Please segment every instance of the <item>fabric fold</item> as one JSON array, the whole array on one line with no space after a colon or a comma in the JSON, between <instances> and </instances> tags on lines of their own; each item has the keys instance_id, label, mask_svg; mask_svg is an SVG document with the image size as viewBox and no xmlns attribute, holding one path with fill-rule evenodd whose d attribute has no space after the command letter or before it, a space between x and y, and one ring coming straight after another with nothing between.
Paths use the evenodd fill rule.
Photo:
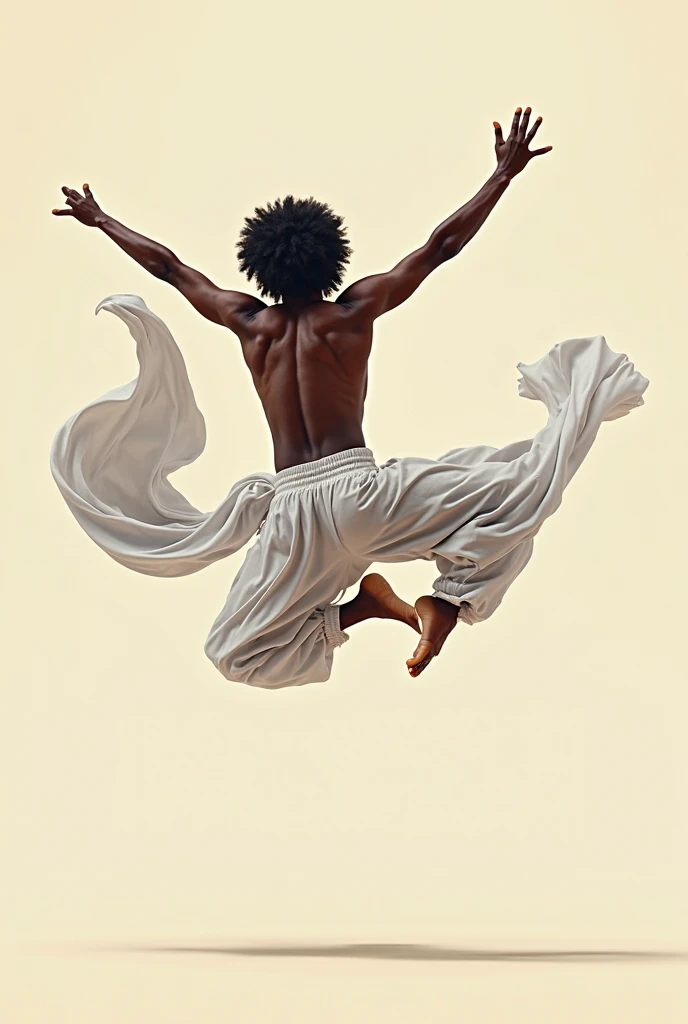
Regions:
<instances>
[{"instance_id":1,"label":"fabric fold","mask_svg":"<svg viewBox=\"0 0 688 1024\"><path fill-rule=\"evenodd\" d=\"M242 548L258 530L274 495L275 476L268 473L254 473L236 482L214 511L204 513L195 508L168 480L170 474L196 460L206 447L205 420L198 408L182 354L165 324L136 295L112 295L100 303L95 312L110 311L126 324L136 344L139 374L132 382L112 390L71 417L56 434L49 459L53 476L72 514L94 542L119 563L147 575L172 577L190 574Z\"/></svg>"},{"instance_id":2,"label":"fabric fold","mask_svg":"<svg viewBox=\"0 0 688 1024\"><path fill-rule=\"evenodd\" d=\"M624 353L613 352L602 335L560 342L534 364L520 364L519 396L542 402L548 411L548 420L534 438L491 451L484 460L484 474L474 473L466 489L478 492L490 476L494 486L504 481L503 496L486 509L480 509L435 551L442 576L434 582L435 593L460 607L459 618L471 624L489 617L531 557L533 540L546 520L560 507L565 489L586 458L603 423L623 417L644 404L643 397L649 383ZM459 465L466 460L463 450L444 455L441 461ZM461 569L454 556L458 549L467 565Z\"/></svg>"}]
</instances>

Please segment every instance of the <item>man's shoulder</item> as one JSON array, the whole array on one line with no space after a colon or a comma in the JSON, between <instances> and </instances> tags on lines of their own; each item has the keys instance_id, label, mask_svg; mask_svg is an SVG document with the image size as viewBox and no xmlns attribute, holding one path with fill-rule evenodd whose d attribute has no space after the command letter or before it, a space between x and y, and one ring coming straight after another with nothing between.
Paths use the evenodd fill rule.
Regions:
<instances>
[{"instance_id":1,"label":"man's shoulder","mask_svg":"<svg viewBox=\"0 0 688 1024\"><path fill-rule=\"evenodd\" d=\"M340 322L352 316L353 306L330 300L322 300L311 303L296 313L281 303L266 305L252 316L253 321L264 325L273 324L283 324L289 321L301 320L315 322Z\"/></svg>"},{"instance_id":2,"label":"man's shoulder","mask_svg":"<svg viewBox=\"0 0 688 1024\"><path fill-rule=\"evenodd\" d=\"M267 339L284 338L301 325L310 333L323 336L331 332L344 332L349 336L361 332L366 333L367 322L365 316L355 305L343 304L337 301L323 300L310 304L297 312L280 303L275 303L247 313L242 319L241 335L246 341L261 337Z\"/></svg>"}]
</instances>

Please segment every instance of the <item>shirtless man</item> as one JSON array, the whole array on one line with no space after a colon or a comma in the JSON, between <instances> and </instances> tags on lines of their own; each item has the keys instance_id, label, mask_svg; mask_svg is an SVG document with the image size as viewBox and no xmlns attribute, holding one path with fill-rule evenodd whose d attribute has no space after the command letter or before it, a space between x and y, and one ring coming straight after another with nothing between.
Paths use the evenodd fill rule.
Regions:
<instances>
[{"instance_id":1,"label":"shirtless man","mask_svg":"<svg viewBox=\"0 0 688 1024\"><path fill-rule=\"evenodd\" d=\"M241 292L219 288L201 273L186 266L169 249L130 230L102 211L86 183L81 193L64 186L67 208L52 210L56 216L70 216L87 226L97 227L154 276L174 286L205 318L236 333L271 430L276 473L365 447L362 423L367 386L367 367L376 319L406 301L432 272L457 255L481 227L513 179L535 158L553 147L529 148L543 120L539 116L529 128L531 109L517 109L507 138L495 121L497 167L478 194L433 231L426 243L387 272L367 277L349 286L332 302L326 298L341 286L343 269L351 254L340 218L316 200L296 201L291 197L256 212L247 222L238 245L241 269L257 281L261 294L275 304ZM418 676L441 649L457 622L457 606L436 596L421 596L413 607L402 600L379 574L365 575L356 598L339 607L339 630L344 631L371 617L393 618L421 632L421 639L407 664L410 675Z\"/></svg>"}]
</instances>

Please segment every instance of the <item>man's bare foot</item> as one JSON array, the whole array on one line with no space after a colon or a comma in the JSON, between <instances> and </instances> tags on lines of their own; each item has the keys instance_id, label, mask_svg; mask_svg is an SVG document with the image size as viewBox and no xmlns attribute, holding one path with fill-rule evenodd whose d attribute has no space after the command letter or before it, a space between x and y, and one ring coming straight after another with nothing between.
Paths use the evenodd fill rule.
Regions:
<instances>
[{"instance_id":1,"label":"man's bare foot","mask_svg":"<svg viewBox=\"0 0 688 1024\"><path fill-rule=\"evenodd\" d=\"M412 658L408 659L406 664L410 675L415 678L423 672L433 658L438 656L447 638L457 624L457 607L449 602L442 599L429 596L423 596L416 601L415 608L422 625L421 639Z\"/></svg>"},{"instance_id":2,"label":"man's bare foot","mask_svg":"<svg viewBox=\"0 0 688 1024\"><path fill-rule=\"evenodd\" d=\"M340 628L345 631L358 622L371 618L393 619L405 623L420 634L420 628L416 612L412 606L400 598L393 590L390 584L380 574L374 573L366 576L362 579L358 595L340 608Z\"/></svg>"}]
</instances>

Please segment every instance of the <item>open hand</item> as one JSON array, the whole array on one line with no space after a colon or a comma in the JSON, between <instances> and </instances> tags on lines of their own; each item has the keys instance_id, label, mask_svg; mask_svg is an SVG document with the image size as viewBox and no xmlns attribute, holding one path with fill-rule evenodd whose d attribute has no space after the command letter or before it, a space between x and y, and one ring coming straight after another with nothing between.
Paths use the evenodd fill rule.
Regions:
<instances>
[{"instance_id":1,"label":"open hand","mask_svg":"<svg viewBox=\"0 0 688 1024\"><path fill-rule=\"evenodd\" d=\"M66 197L66 203L69 209L53 209L52 213L56 216L72 216L82 223L88 226L96 226L103 217L103 212L95 200L88 184L83 185L83 196L76 190L63 186L62 191Z\"/></svg>"},{"instance_id":2,"label":"open hand","mask_svg":"<svg viewBox=\"0 0 688 1024\"><path fill-rule=\"evenodd\" d=\"M500 124L494 121L496 140L495 147L498 169L507 174L511 178L521 172L533 157L539 156L551 151L552 145L534 150L528 148L535 136L542 122L542 117L538 117L529 132L526 134L532 109L528 106L523 113L520 107L515 112L509 137L504 141Z\"/></svg>"}]
</instances>

